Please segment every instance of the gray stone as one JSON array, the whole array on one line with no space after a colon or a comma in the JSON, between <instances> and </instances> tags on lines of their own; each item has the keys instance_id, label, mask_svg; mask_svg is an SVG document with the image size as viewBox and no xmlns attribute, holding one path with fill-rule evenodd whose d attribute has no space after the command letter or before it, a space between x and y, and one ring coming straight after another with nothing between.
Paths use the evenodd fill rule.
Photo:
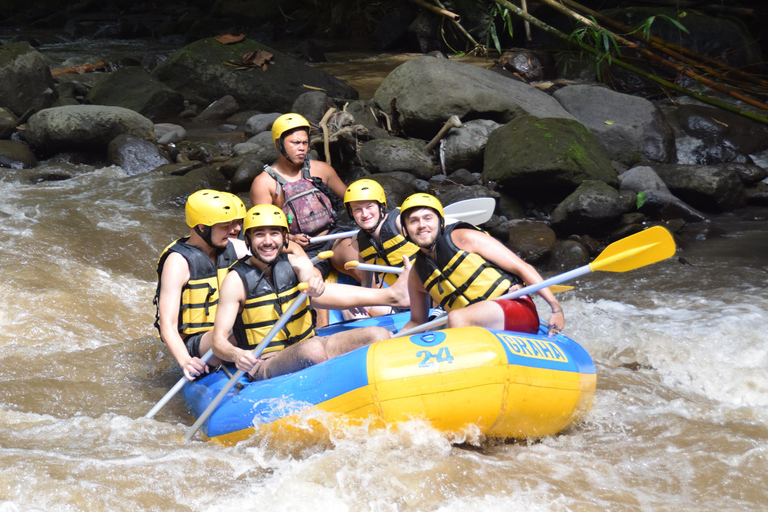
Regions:
<instances>
[{"instance_id":1,"label":"gray stone","mask_svg":"<svg viewBox=\"0 0 768 512\"><path fill-rule=\"evenodd\" d=\"M657 219L681 218L689 222L701 222L707 220L706 216L673 195L652 167L640 166L629 170L619 176L621 183L621 189L631 191L638 194L638 211Z\"/></svg>"},{"instance_id":2,"label":"gray stone","mask_svg":"<svg viewBox=\"0 0 768 512\"><path fill-rule=\"evenodd\" d=\"M543 263L548 259L557 242L557 238L555 232L543 222L530 220L511 220L501 225L507 229L509 235L505 245L525 261L531 264L536 265Z\"/></svg>"},{"instance_id":3,"label":"gray stone","mask_svg":"<svg viewBox=\"0 0 768 512\"><path fill-rule=\"evenodd\" d=\"M8 139L12 135L15 130L18 123L18 118L9 110L5 108L0 108L0 139Z\"/></svg>"},{"instance_id":4,"label":"gray stone","mask_svg":"<svg viewBox=\"0 0 768 512\"><path fill-rule=\"evenodd\" d=\"M538 198L553 201L559 201L575 190L585 180L600 180L611 186L618 186L617 175L600 143L585 127L576 121L568 119L547 119L528 116L522 116L490 133L485 151L483 177L484 181L497 181L507 193L515 197L529 199Z\"/></svg>"},{"instance_id":5,"label":"gray stone","mask_svg":"<svg viewBox=\"0 0 768 512\"><path fill-rule=\"evenodd\" d=\"M27 123L26 138L32 147L49 152L60 150L81 149L96 151L104 151L112 139L123 133L154 141L153 124L150 120L134 111L120 107L88 105L73 105L45 109L31 116Z\"/></svg>"},{"instance_id":6,"label":"gray stone","mask_svg":"<svg viewBox=\"0 0 768 512\"><path fill-rule=\"evenodd\" d=\"M354 117L356 124L362 124L368 132L371 139L389 139L394 137L386 130L386 124L379 121L373 114L371 110L376 104L371 100L358 100L350 103L347 107L346 111Z\"/></svg>"},{"instance_id":7,"label":"gray stone","mask_svg":"<svg viewBox=\"0 0 768 512\"><path fill-rule=\"evenodd\" d=\"M587 233L593 235L598 235L604 233L605 227L614 222L624 213L621 199L617 190L603 182L594 180L586 180L577 189L560 203L551 214L550 219L555 230L564 233Z\"/></svg>"},{"instance_id":8,"label":"gray stone","mask_svg":"<svg viewBox=\"0 0 768 512\"><path fill-rule=\"evenodd\" d=\"M171 162L166 153L154 143L134 136L122 134L116 137L109 144L107 150L107 157L110 164L119 166L125 170L129 175L143 174L163 165L170 164Z\"/></svg>"},{"instance_id":9,"label":"gray stone","mask_svg":"<svg viewBox=\"0 0 768 512\"><path fill-rule=\"evenodd\" d=\"M0 46L0 86L0 106L7 109L17 116L21 116L29 110L38 111L50 107L57 98L53 78L42 54L26 43L11 43Z\"/></svg>"},{"instance_id":10,"label":"gray stone","mask_svg":"<svg viewBox=\"0 0 768 512\"><path fill-rule=\"evenodd\" d=\"M301 115L311 122L316 124L319 123L325 114L331 108L336 106L334 102L324 91L309 91L303 93L296 99L291 107L290 111Z\"/></svg>"},{"instance_id":11,"label":"gray stone","mask_svg":"<svg viewBox=\"0 0 768 512\"><path fill-rule=\"evenodd\" d=\"M159 144L163 144L176 143L186 139L187 135L186 131L182 126L170 123L160 123L154 125L154 133Z\"/></svg>"},{"instance_id":12,"label":"gray stone","mask_svg":"<svg viewBox=\"0 0 768 512\"><path fill-rule=\"evenodd\" d=\"M255 115L248 119L245 125L244 133L246 137L252 137L267 131L271 130L272 125L276 119L283 114L276 112L274 113L267 113ZM270 136L270 142L271 140L271 134Z\"/></svg>"},{"instance_id":13,"label":"gray stone","mask_svg":"<svg viewBox=\"0 0 768 512\"><path fill-rule=\"evenodd\" d=\"M226 95L212 103L193 119L197 123L205 123L224 120L235 113L239 110L239 106L236 100L230 95Z\"/></svg>"},{"instance_id":14,"label":"gray stone","mask_svg":"<svg viewBox=\"0 0 768 512\"><path fill-rule=\"evenodd\" d=\"M452 128L446 136L441 150L444 161L444 169L449 174L458 169L465 169L469 171L481 171L483 167L483 157L489 134L502 125L493 121L487 120L474 120L464 123L460 128Z\"/></svg>"},{"instance_id":15,"label":"gray stone","mask_svg":"<svg viewBox=\"0 0 768 512\"><path fill-rule=\"evenodd\" d=\"M464 185L474 185L478 184L478 181L473 173L466 169L462 168L450 174L448 178L452 181L457 184Z\"/></svg>"},{"instance_id":16,"label":"gray stone","mask_svg":"<svg viewBox=\"0 0 768 512\"><path fill-rule=\"evenodd\" d=\"M551 254L547 265L547 269L554 272L561 272L581 267L588 264L590 260L589 252L585 246L574 240L559 240L556 244Z\"/></svg>"},{"instance_id":17,"label":"gray stone","mask_svg":"<svg viewBox=\"0 0 768 512\"><path fill-rule=\"evenodd\" d=\"M396 100L400 124L408 135L431 139L450 116L491 119L505 123L523 114L541 117L573 118L558 102L545 93L529 85L505 77L497 73L468 64L430 57L417 57L406 62L391 72L380 85L374 96L377 107L390 114L392 100Z\"/></svg>"},{"instance_id":18,"label":"gray stone","mask_svg":"<svg viewBox=\"0 0 768 512\"><path fill-rule=\"evenodd\" d=\"M744 186L740 177L736 172L717 166L673 165L668 164L655 166L656 172L673 194L692 206L706 212L717 212L730 211L744 204L746 199Z\"/></svg>"},{"instance_id":19,"label":"gray stone","mask_svg":"<svg viewBox=\"0 0 768 512\"><path fill-rule=\"evenodd\" d=\"M184 99L182 95L165 85L143 69L139 67L125 67L119 69L103 78L87 93L86 100L90 104L122 107L133 110L150 119L157 120L173 118L179 115L184 108Z\"/></svg>"},{"instance_id":20,"label":"gray stone","mask_svg":"<svg viewBox=\"0 0 768 512\"><path fill-rule=\"evenodd\" d=\"M19 169L29 169L38 166L38 161L36 157L26 144L20 142L8 140L0 140L0 167Z\"/></svg>"},{"instance_id":21,"label":"gray stone","mask_svg":"<svg viewBox=\"0 0 768 512\"><path fill-rule=\"evenodd\" d=\"M643 98L619 93L601 86L585 85L572 85L556 91L553 96L572 114L597 137L605 149L610 158L628 165L634 165L641 161L668 162L675 162L675 141L672 129L667 123L661 111L651 102Z\"/></svg>"},{"instance_id":22,"label":"gray stone","mask_svg":"<svg viewBox=\"0 0 768 512\"><path fill-rule=\"evenodd\" d=\"M373 173L384 173L396 171L403 171L408 172L421 179L428 179L438 173L438 168L432 161L430 157L424 150L423 144L415 140L395 139L386 140L378 139L364 143L360 150L359 155L367 170Z\"/></svg>"}]
</instances>

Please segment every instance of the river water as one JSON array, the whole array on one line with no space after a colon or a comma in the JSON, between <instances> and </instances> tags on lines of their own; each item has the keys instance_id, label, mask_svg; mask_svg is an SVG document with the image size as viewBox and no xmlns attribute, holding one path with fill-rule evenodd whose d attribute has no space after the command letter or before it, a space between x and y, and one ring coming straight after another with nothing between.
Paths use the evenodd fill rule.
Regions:
<instances>
[{"instance_id":1,"label":"river water","mask_svg":"<svg viewBox=\"0 0 768 512\"><path fill-rule=\"evenodd\" d=\"M129 176L119 167L84 169L69 180L32 184L28 171L3 171L0 189L0 350L0 511L112 511L116 510L199 511L251 510L266 511L587 511L766 510L768 497L768 222L728 215L714 219L727 235L689 245L668 261L623 274L597 273L580 278L561 299L568 323L565 332L591 353L599 373L594 407L581 422L561 434L534 442L502 442L471 437L453 444L418 420L384 429L345 425L329 415L307 414L324 426L304 435L268 432L233 447L181 439L192 420L181 398L175 399L152 420L141 418L181 376L152 328L155 261L163 247L186 232L182 204L160 204L152 193L170 177Z\"/></svg>"}]
</instances>

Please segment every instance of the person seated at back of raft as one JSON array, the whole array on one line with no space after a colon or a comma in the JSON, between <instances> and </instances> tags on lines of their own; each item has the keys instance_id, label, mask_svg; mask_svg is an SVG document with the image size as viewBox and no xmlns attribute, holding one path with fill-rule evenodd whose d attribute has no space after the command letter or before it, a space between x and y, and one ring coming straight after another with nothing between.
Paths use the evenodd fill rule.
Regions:
<instances>
[{"instance_id":1,"label":"person seated at back of raft","mask_svg":"<svg viewBox=\"0 0 768 512\"><path fill-rule=\"evenodd\" d=\"M154 300L156 307L155 325L171 353L182 369L186 378L191 380L208 371L207 365L199 358L212 347L212 329L217 307L220 286L229 269L238 259L247 255L245 243L235 239L240 231L244 215L232 194L211 190L199 190L188 197L185 208L186 222L191 229L189 235L175 241L163 250L157 264L158 283Z\"/></svg>"},{"instance_id":2,"label":"person seated at back of raft","mask_svg":"<svg viewBox=\"0 0 768 512\"><path fill-rule=\"evenodd\" d=\"M442 205L438 199L429 194L417 193L407 198L400 207L404 236L420 248L408 282L411 301L411 318L405 329L427 322L431 298L448 312L448 327L477 326L494 329L533 333L539 330L539 319L535 304L528 296L510 300L505 299L497 300L493 299L521 287L522 283L530 285L543 281L538 272L496 239L471 224L460 222L446 226ZM549 321L549 334L555 334L564 328L565 321L561 306L548 287L537 292L549 305L552 311Z\"/></svg>"},{"instance_id":3,"label":"person seated at back of raft","mask_svg":"<svg viewBox=\"0 0 768 512\"><path fill-rule=\"evenodd\" d=\"M370 264L399 267L404 267L404 257L413 262L420 248L407 240L401 233L400 209L396 208L390 212L386 211L387 204L384 190L379 183L370 179L361 179L351 184L347 189L344 196L344 204L350 216L360 228L360 232L350 246L359 253L358 260ZM374 278L378 278L388 285L393 285L397 278L397 274L383 273L378 276L371 272L363 272L361 284L368 287L374 286ZM380 311L376 308L368 312L373 316L390 313L390 310Z\"/></svg>"},{"instance_id":4,"label":"person seated at back of raft","mask_svg":"<svg viewBox=\"0 0 768 512\"><path fill-rule=\"evenodd\" d=\"M336 225L337 215L346 187L333 168L325 162L309 159L310 141L310 124L302 115L290 113L279 117L274 121L271 131L273 141L280 153L277 162L264 166L264 171L252 181L250 192L252 206L260 204L273 204L283 209L289 224L289 239L299 244L310 258L324 251L333 250L334 256L330 260L323 260L316 264L325 279L334 267L340 272L348 274L360 281L363 275L357 271L344 269L344 263L357 255L350 247L351 241L347 239L310 243L310 238L341 231ZM328 311L322 311L320 325L327 325Z\"/></svg>"},{"instance_id":5,"label":"person seated at back of raft","mask_svg":"<svg viewBox=\"0 0 768 512\"><path fill-rule=\"evenodd\" d=\"M287 243L288 225L283 211L276 206L262 204L249 209L244 222L245 239L253 256L236 263L222 284L213 332L214 353L222 360L235 362L238 369L249 373L253 380L261 380L296 371L377 341L391 338L389 331L380 327L366 327L338 333L325 337L315 336L313 313L309 305L325 308L344 309L361 305L385 305L398 307L408 303L407 281L403 280L388 288L374 289L338 284L326 284L320 273L299 246ZM251 353L279 319L299 292L299 282L308 282L307 298L257 359ZM229 339L230 330L234 330L234 341Z\"/></svg>"}]
</instances>

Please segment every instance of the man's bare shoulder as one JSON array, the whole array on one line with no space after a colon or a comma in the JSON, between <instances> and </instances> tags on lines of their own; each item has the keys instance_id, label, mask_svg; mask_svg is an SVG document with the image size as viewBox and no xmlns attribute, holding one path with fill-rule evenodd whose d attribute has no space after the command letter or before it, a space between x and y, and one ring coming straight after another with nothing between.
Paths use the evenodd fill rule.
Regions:
<instances>
[{"instance_id":1,"label":"man's bare shoulder","mask_svg":"<svg viewBox=\"0 0 768 512\"><path fill-rule=\"evenodd\" d=\"M325 181L330 177L336 174L336 173L332 166L323 161L315 160L310 160L310 175L319 177Z\"/></svg>"}]
</instances>

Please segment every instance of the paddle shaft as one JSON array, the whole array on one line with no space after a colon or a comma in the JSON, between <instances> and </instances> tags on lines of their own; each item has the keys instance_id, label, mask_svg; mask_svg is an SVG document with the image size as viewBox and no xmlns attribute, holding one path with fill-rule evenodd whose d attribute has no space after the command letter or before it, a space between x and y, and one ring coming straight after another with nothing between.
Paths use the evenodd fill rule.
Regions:
<instances>
[{"instance_id":1,"label":"paddle shaft","mask_svg":"<svg viewBox=\"0 0 768 512\"><path fill-rule=\"evenodd\" d=\"M183 375L179 380L166 394L144 417L151 419L190 381ZM212 349L210 349L200 358L203 362L207 363L212 357L214 355ZM314 265L323 258L316 256L311 259L311 263Z\"/></svg>"},{"instance_id":2,"label":"paddle shaft","mask_svg":"<svg viewBox=\"0 0 768 512\"><path fill-rule=\"evenodd\" d=\"M184 441L189 441L214 411L222 400L245 372L242 370L238 370L204 411L193 425L189 428L184 437ZM263 339L252 352L254 357L258 358L277 333L279 332L290 319L293 314L307 297L306 292L302 291L293 301L289 307Z\"/></svg>"}]
</instances>

